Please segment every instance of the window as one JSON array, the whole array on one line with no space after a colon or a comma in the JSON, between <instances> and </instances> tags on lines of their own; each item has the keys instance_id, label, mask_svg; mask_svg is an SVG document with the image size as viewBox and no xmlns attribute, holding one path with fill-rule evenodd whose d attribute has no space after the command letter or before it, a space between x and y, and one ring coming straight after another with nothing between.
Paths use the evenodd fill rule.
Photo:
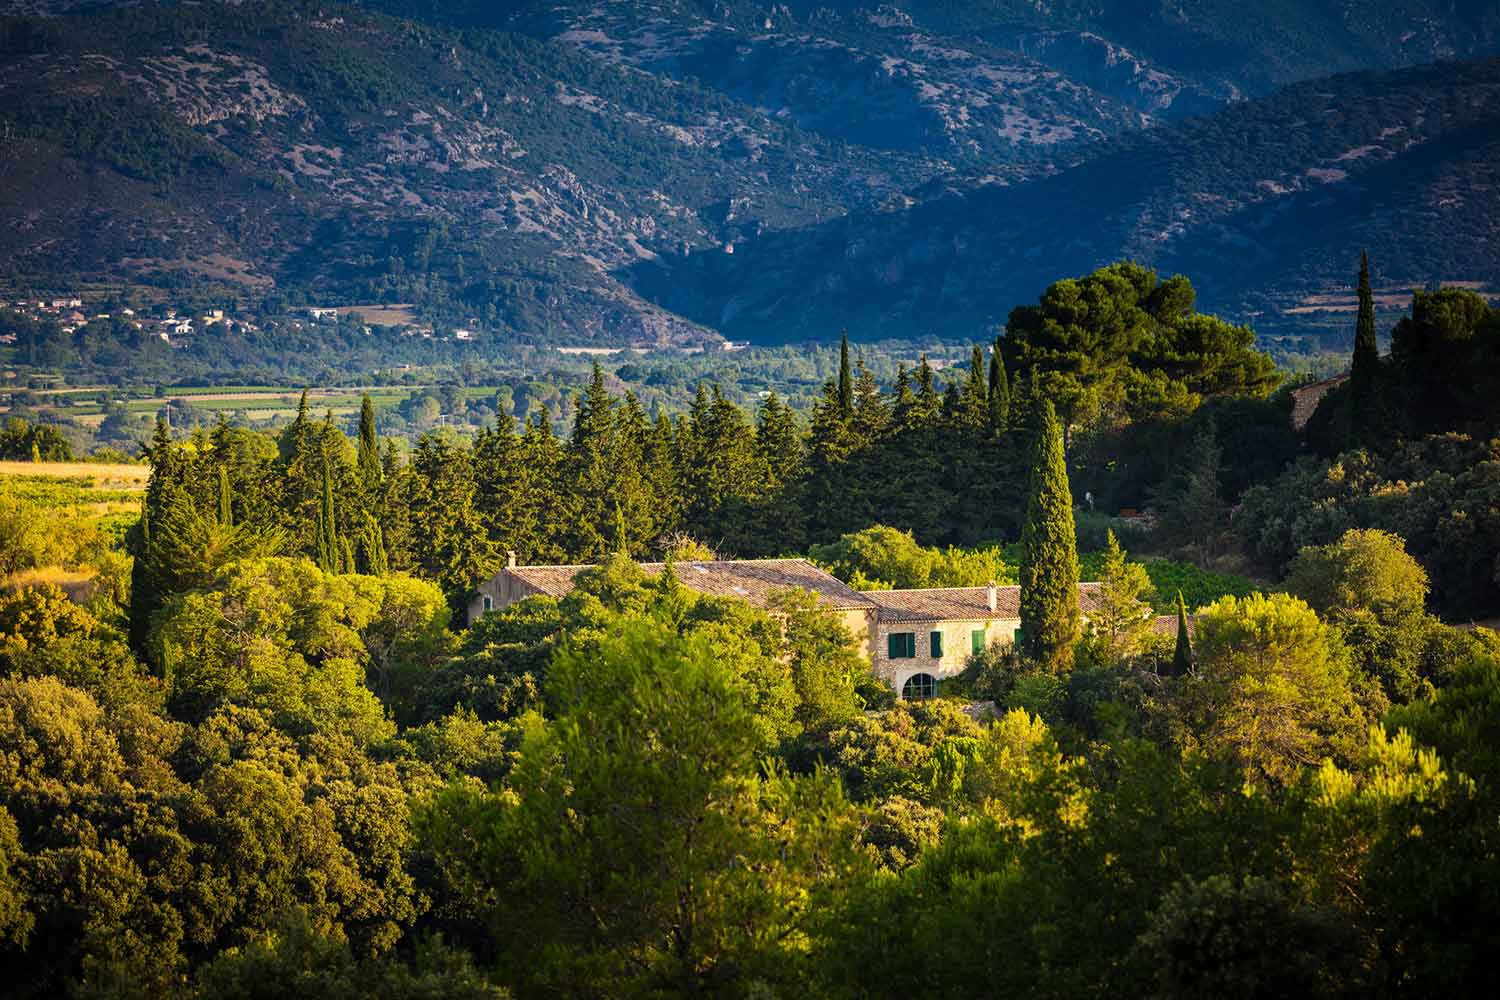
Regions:
<instances>
[{"instance_id":1,"label":"window","mask_svg":"<svg viewBox=\"0 0 1500 1000\"><path fill-rule=\"evenodd\" d=\"M986 631L983 629L976 629L971 631L971 653L976 655L982 653L986 647Z\"/></svg>"},{"instance_id":2,"label":"window","mask_svg":"<svg viewBox=\"0 0 1500 1000\"><path fill-rule=\"evenodd\" d=\"M483 595L482 601L483 613L490 613L493 609L493 601L492 597L488 595Z\"/></svg>"},{"instance_id":3,"label":"window","mask_svg":"<svg viewBox=\"0 0 1500 1000\"><path fill-rule=\"evenodd\" d=\"M930 653L933 658L941 658L943 654L943 634L939 631L934 631L930 633Z\"/></svg>"},{"instance_id":4,"label":"window","mask_svg":"<svg viewBox=\"0 0 1500 1000\"><path fill-rule=\"evenodd\" d=\"M908 632L906 633L889 633L888 638L888 657L892 659L915 658L915 633Z\"/></svg>"},{"instance_id":5,"label":"window","mask_svg":"<svg viewBox=\"0 0 1500 1000\"><path fill-rule=\"evenodd\" d=\"M924 700L934 698L937 692L937 682L932 675L924 673L918 673L909 678L902 687L902 698L906 700Z\"/></svg>"}]
</instances>

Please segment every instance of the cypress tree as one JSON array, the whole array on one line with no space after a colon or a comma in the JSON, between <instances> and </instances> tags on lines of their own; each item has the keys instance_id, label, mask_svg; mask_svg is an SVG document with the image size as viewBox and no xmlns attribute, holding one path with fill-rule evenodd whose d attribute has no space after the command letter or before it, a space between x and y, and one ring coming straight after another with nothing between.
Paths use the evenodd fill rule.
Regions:
<instances>
[{"instance_id":1,"label":"cypress tree","mask_svg":"<svg viewBox=\"0 0 1500 1000\"><path fill-rule=\"evenodd\" d=\"M1184 599L1179 589L1177 596L1178 629L1171 670L1172 676L1184 676L1191 670L1192 662L1191 642Z\"/></svg>"},{"instance_id":2,"label":"cypress tree","mask_svg":"<svg viewBox=\"0 0 1500 1000\"><path fill-rule=\"evenodd\" d=\"M227 468L221 464L218 468L218 519L220 524L226 527L233 527L232 496L230 480Z\"/></svg>"},{"instance_id":3,"label":"cypress tree","mask_svg":"<svg viewBox=\"0 0 1500 1000\"><path fill-rule=\"evenodd\" d=\"M1078 597L1079 569L1075 527L1060 424L1051 402L1043 401L1039 416L1040 432L1036 442L1026 517L1021 536L1022 553L1020 584L1021 650L1028 658L1054 672L1062 672L1071 665L1073 647L1080 633L1080 611Z\"/></svg>"},{"instance_id":4,"label":"cypress tree","mask_svg":"<svg viewBox=\"0 0 1500 1000\"><path fill-rule=\"evenodd\" d=\"M383 575L388 571L389 565L388 557L385 549L382 529L375 517L366 512L362 516L362 527L359 540L360 567L362 572L371 575Z\"/></svg>"},{"instance_id":5,"label":"cypress tree","mask_svg":"<svg viewBox=\"0 0 1500 1000\"><path fill-rule=\"evenodd\" d=\"M1007 372L1004 365L1001 349L1001 340L997 337L991 355L988 376L987 402L990 428L993 433L1002 433L1008 429L1010 404L1010 396Z\"/></svg>"},{"instance_id":6,"label":"cypress tree","mask_svg":"<svg viewBox=\"0 0 1500 1000\"><path fill-rule=\"evenodd\" d=\"M333 488L330 470L325 463L323 473L323 487L321 500L317 515L317 561L319 568L328 573L337 573L341 571L341 560L342 550L340 545L335 522Z\"/></svg>"},{"instance_id":7,"label":"cypress tree","mask_svg":"<svg viewBox=\"0 0 1500 1000\"><path fill-rule=\"evenodd\" d=\"M620 503L616 500L614 515L614 535L615 551L621 555L629 557L629 541L623 508Z\"/></svg>"},{"instance_id":8,"label":"cypress tree","mask_svg":"<svg viewBox=\"0 0 1500 1000\"><path fill-rule=\"evenodd\" d=\"M1349 436L1352 442L1368 438L1377 430L1380 423L1380 365L1375 326L1374 308L1367 253L1361 251L1358 290L1359 304L1349 383Z\"/></svg>"},{"instance_id":9,"label":"cypress tree","mask_svg":"<svg viewBox=\"0 0 1500 1000\"><path fill-rule=\"evenodd\" d=\"M362 399L359 424L358 466L362 482L368 495L373 494L378 487L382 474L379 444L375 424L375 413L373 403L369 395L365 394Z\"/></svg>"},{"instance_id":10,"label":"cypress tree","mask_svg":"<svg viewBox=\"0 0 1500 1000\"><path fill-rule=\"evenodd\" d=\"M848 334L846 330L841 332L840 364L837 387L839 410L841 416L846 420L851 416L853 404L853 386L849 350Z\"/></svg>"},{"instance_id":11,"label":"cypress tree","mask_svg":"<svg viewBox=\"0 0 1500 1000\"><path fill-rule=\"evenodd\" d=\"M1368 255L1362 250L1358 282L1358 300L1359 306L1353 355L1351 375L1374 372L1378 359L1378 350L1375 327L1373 295L1370 279Z\"/></svg>"}]
</instances>

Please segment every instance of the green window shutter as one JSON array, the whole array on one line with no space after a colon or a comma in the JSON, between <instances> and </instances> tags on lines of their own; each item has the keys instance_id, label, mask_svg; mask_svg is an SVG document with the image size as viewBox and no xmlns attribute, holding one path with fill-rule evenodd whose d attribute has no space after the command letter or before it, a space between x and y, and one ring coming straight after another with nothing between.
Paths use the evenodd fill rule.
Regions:
<instances>
[{"instance_id":1,"label":"green window shutter","mask_svg":"<svg viewBox=\"0 0 1500 1000\"><path fill-rule=\"evenodd\" d=\"M904 656L908 658L913 658L916 656L915 633L903 633L904 643Z\"/></svg>"},{"instance_id":2,"label":"green window shutter","mask_svg":"<svg viewBox=\"0 0 1500 1000\"><path fill-rule=\"evenodd\" d=\"M939 631L934 631L930 633L930 640L931 656L934 658L941 658L943 654L943 634Z\"/></svg>"},{"instance_id":3,"label":"green window shutter","mask_svg":"<svg viewBox=\"0 0 1500 1000\"><path fill-rule=\"evenodd\" d=\"M985 648L985 629L976 629L971 631L971 652L974 654L980 654Z\"/></svg>"},{"instance_id":4,"label":"green window shutter","mask_svg":"<svg viewBox=\"0 0 1500 1000\"><path fill-rule=\"evenodd\" d=\"M906 654L904 653L905 645L903 635L898 633L890 633L888 636L888 658L893 659L901 658Z\"/></svg>"}]
</instances>

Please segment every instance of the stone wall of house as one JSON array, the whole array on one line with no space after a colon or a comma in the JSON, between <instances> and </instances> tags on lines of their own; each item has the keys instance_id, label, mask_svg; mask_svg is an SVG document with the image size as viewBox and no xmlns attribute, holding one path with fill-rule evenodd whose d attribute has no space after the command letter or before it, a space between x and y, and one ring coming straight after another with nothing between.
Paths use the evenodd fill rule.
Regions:
<instances>
[{"instance_id":1,"label":"stone wall of house","mask_svg":"<svg viewBox=\"0 0 1500 1000\"><path fill-rule=\"evenodd\" d=\"M938 679L955 676L964 670L972 653L972 632L984 629L986 646L999 642L1012 642L1019 625L1019 619L992 618L963 621L926 622L876 622L874 630L873 661L876 674L891 683L899 696L907 680L916 674L927 673ZM891 659L889 655L889 636L894 633L914 633L916 657ZM943 633L942 656L934 659L931 654L931 634L934 630Z\"/></svg>"},{"instance_id":2,"label":"stone wall of house","mask_svg":"<svg viewBox=\"0 0 1500 1000\"><path fill-rule=\"evenodd\" d=\"M468 622L475 622L487 611L499 611L527 597L542 593L539 589L529 584L514 574L502 570L481 584L467 606ZM490 605L486 608L486 597Z\"/></svg>"},{"instance_id":3,"label":"stone wall of house","mask_svg":"<svg viewBox=\"0 0 1500 1000\"><path fill-rule=\"evenodd\" d=\"M833 612L850 632L858 644L861 654L868 660L875 662L878 655L873 639L876 627L876 611L872 609L849 609Z\"/></svg>"}]
</instances>

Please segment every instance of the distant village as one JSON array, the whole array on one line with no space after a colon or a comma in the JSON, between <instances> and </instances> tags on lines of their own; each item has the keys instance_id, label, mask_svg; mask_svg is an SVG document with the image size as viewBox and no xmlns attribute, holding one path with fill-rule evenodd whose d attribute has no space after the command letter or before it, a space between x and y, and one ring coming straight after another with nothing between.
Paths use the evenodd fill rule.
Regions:
<instances>
[{"instance_id":1,"label":"distant village","mask_svg":"<svg viewBox=\"0 0 1500 1000\"><path fill-rule=\"evenodd\" d=\"M263 327L253 319L219 308L196 311L165 306L148 309L124 307L105 312L92 307L80 295L64 295L59 297L0 299L0 313L10 313L31 321L56 323L63 333L71 335L95 321L118 322L174 347L183 347L193 337L220 325L226 333L255 333ZM363 317L367 312L398 321L389 324L398 335L432 339L439 336L431 325L417 322L407 306L334 307L300 306L288 309L284 322L294 330L321 325L333 325L348 317ZM454 329L443 336L459 341L474 340L479 322L476 318L467 325ZM0 333L0 343L13 344L17 338L14 332ZM364 335L374 334L374 324L361 322Z\"/></svg>"}]
</instances>

